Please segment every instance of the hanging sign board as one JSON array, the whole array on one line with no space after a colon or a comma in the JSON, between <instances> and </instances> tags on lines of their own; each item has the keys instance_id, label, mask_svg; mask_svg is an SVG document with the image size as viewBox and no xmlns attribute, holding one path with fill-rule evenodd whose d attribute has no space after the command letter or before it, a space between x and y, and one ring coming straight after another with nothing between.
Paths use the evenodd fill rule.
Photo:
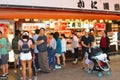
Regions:
<instances>
[{"instance_id":1,"label":"hanging sign board","mask_svg":"<svg viewBox=\"0 0 120 80\"><path fill-rule=\"evenodd\" d=\"M22 23L22 30L33 30L43 28L45 28L45 24L43 23Z\"/></svg>"}]
</instances>

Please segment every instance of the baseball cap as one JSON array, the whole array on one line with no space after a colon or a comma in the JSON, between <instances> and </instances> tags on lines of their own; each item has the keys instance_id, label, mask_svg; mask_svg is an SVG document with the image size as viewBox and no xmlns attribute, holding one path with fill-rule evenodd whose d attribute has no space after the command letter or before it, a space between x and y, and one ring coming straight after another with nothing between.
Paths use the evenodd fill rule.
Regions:
<instances>
[{"instance_id":1,"label":"baseball cap","mask_svg":"<svg viewBox=\"0 0 120 80\"><path fill-rule=\"evenodd\" d=\"M28 36L30 34L28 32L24 32L23 35Z\"/></svg>"}]
</instances>

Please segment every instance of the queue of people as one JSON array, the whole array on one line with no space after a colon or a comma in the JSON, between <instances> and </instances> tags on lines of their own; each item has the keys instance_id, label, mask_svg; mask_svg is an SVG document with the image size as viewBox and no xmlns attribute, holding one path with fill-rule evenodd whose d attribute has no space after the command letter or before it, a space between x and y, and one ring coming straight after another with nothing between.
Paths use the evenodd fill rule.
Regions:
<instances>
[{"instance_id":1,"label":"queue of people","mask_svg":"<svg viewBox=\"0 0 120 80\"><path fill-rule=\"evenodd\" d=\"M45 34L45 30L44 28L40 28L35 30L35 35L31 36L33 37L31 38L30 39L29 32L25 31L21 36L21 34L19 30L16 30L15 36L12 41L12 48L14 52L15 56L14 68L14 72L17 73L17 64L18 60L20 60L19 65L22 70L23 80L26 80L26 69L28 66L29 80L32 80L32 60L33 58L35 61L35 65L37 70L42 72L45 73L50 73L51 70L61 69L63 64L65 66L66 64L66 58L65 54L67 50L67 43L66 39L65 34L61 34L57 32L51 33L50 32L49 38L50 36L50 41L48 41L48 39L46 35ZM89 60L91 58L89 58L91 54L90 49L93 45L94 47L95 40L94 36L91 34L89 29L86 29L85 31L85 35L80 38L80 42L82 46L81 54L82 58L82 62L83 64L82 69L84 70L86 66L85 65L86 53ZM0 60L2 65L2 69L3 73L1 77L7 77L8 75L8 52L6 46L7 48L7 39L4 38L1 31L0 32ZM77 35L74 31L72 34L72 40L73 58L73 63L76 64L77 64L78 60L78 47L79 43ZM106 32L104 32L103 37L101 37L100 43L100 47L103 51L103 52L107 54L108 53L109 43L109 39ZM62 59L60 58L61 56L62 58ZM109 56L108 59L109 61ZM52 65L52 69L51 67Z\"/></svg>"}]
</instances>

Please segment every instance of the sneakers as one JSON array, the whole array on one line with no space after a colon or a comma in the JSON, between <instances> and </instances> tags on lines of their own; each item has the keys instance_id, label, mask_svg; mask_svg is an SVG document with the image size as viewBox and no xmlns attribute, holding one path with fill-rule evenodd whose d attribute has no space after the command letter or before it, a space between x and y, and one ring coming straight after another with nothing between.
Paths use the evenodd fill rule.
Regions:
<instances>
[{"instance_id":1,"label":"sneakers","mask_svg":"<svg viewBox=\"0 0 120 80\"><path fill-rule=\"evenodd\" d=\"M56 64L55 69L61 69L62 68L61 65L57 65Z\"/></svg>"},{"instance_id":2,"label":"sneakers","mask_svg":"<svg viewBox=\"0 0 120 80\"><path fill-rule=\"evenodd\" d=\"M1 77L0 75L0 78L7 78L7 76L6 75L2 75Z\"/></svg>"},{"instance_id":3,"label":"sneakers","mask_svg":"<svg viewBox=\"0 0 120 80\"><path fill-rule=\"evenodd\" d=\"M67 64L64 62L60 65L65 66Z\"/></svg>"},{"instance_id":4,"label":"sneakers","mask_svg":"<svg viewBox=\"0 0 120 80\"><path fill-rule=\"evenodd\" d=\"M5 74L7 78L9 75L8 73Z\"/></svg>"},{"instance_id":5,"label":"sneakers","mask_svg":"<svg viewBox=\"0 0 120 80\"><path fill-rule=\"evenodd\" d=\"M77 64L78 60L79 59L76 59L71 63L76 64Z\"/></svg>"},{"instance_id":6,"label":"sneakers","mask_svg":"<svg viewBox=\"0 0 120 80\"><path fill-rule=\"evenodd\" d=\"M7 78L8 76L8 74L2 74L4 75L0 76L0 78Z\"/></svg>"},{"instance_id":7,"label":"sneakers","mask_svg":"<svg viewBox=\"0 0 120 80\"><path fill-rule=\"evenodd\" d=\"M22 70L22 67L20 67L20 70Z\"/></svg>"},{"instance_id":8,"label":"sneakers","mask_svg":"<svg viewBox=\"0 0 120 80\"><path fill-rule=\"evenodd\" d=\"M77 64L78 61L74 61L71 63L76 64Z\"/></svg>"},{"instance_id":9,"label":"sneakers","mask_svg":"<svg viewBox=\"0 0 120 80\"><path fill-rule=\"evenodd\" d=\"M37 71L41 71L40 67L39 69L38 67Z\"/></svg>"},{"instance_id":10,"label":"sneakers","mask_svg":"<svg viewBox=\"0 0 120 80\"><path fill-rule=\"evenodd\" d=\"M87 68L83 67L80 69L84 70Z\"/></svg>"},{"instance_id":11,"label":"sneakers","mask_svg":"<svg viewBox=\"0 0 120 80\"><path fill-rule=\"evenodd\" d=\"M14 73L17 73L17 70L14 70Z\"/></svg>"}]
</instances>

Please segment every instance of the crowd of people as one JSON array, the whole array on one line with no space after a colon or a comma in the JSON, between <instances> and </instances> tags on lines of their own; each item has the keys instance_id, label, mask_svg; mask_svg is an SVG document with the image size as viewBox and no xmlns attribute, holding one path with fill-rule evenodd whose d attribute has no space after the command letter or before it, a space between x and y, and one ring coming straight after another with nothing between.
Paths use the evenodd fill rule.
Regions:
<instances>
[{"instance_id":1,"label":"crowd of people","mask_svg":"<svg viewBox=\"0 0 120 80\"><path fill-rule=\"evenodd\" d=\"M65 54L67 50L67 43L65 34L61 34L58 32L51 32L49 36L49 38L45 35L45 31L46 32L44 28L40 28L35 30L35 33L31 38L28 31L24 31L21 36L21 32L18 30L15 31L15 36L12 41L12 48L14 52L14 59L15 57L14 66L14 73L17 73L17 64L19 60L20 67L22 70L23 80L26 80L26 69L28 66L29 80L32 80L32 61L34 58L36 68L37 70L42 72L45 73L50 73L51 70L61 69L63 64L64 67L66 64L66 59ZM91 60L90 56L91 54L90 50L94 45L95 47L95 37L91 34L89 29L86 29L85 31L85 35L80 37L80 43L82 46L81 53L83 66L82 67L83 71L86 67L86 62L85 63L86 58L88 58L90 60ZM8 77L9 73L8 72L8 48L7 50L9 40L3 37L1 30L0 32L0 63L2 67L2 73L1 77ZM78 49L79 41L76 33L74 32L73 31L72 36L73 61L74 64L77 64L78 60ZM108 37L107 38L107 34L104 30L100 42L100 47L103 51L103 52L107 54L109 50L110 41ZM108 60L110 60L109 57L108 55ZM88 69L90 67L88 66L87 66ZM60 58L61 56L62 58L62 59ZM87 57L86 56L87 54Z\"/></svg>"}]
</instances>

